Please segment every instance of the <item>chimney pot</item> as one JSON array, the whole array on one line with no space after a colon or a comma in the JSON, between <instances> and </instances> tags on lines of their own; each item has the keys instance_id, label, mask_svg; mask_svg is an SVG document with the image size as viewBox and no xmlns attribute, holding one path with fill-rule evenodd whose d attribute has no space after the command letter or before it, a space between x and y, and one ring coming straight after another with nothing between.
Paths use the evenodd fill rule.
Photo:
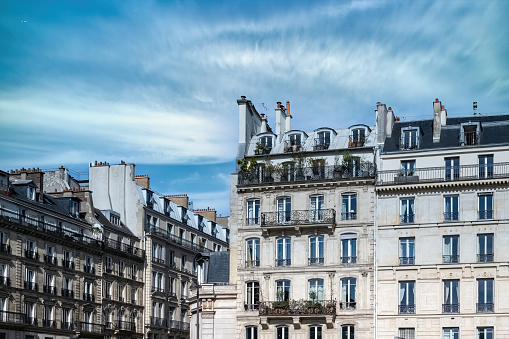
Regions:
<instances>
[{"instance_id":1,"label":"chimney pot","mask_svg":"<svg viewBox=\"0 0 509 339\"><path fill-rule=\"evenodd\" d=\"M391 111L392 109L392 107L389 107L388 110Z\"/></svg>"},{"instance_id":2,"label":"chimney pot","mask_svg":"<svg viewBox=\"0 0 509 339\"><path fill-rule=\"evenodd\" d=\"M241 96L241 99L244 100L246 99L246 96Z\"/></svg>"},{"instance_id":3,"label":"chimney pot","mask_svg":"<svg viewBox=\"0 0 509 339\"><path fill-rule=\"evenodd\" d=\"M436 98L435 102L439 102L439 100L440 99Z\"/></svg>"}]
</instances>

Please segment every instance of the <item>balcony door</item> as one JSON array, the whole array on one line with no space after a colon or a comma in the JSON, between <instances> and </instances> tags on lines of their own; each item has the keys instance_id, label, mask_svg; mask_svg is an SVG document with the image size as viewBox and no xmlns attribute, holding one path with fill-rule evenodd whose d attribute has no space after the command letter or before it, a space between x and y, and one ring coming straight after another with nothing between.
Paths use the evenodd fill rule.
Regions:
<instances>
[{"instance_id":1,"label":"balcony door","mask_svg":"<svg viewBox=\"0 0 509 339\"><path fill-rule=\"evenodd\" d=\"M289 223L291 220L291 198L289 197L283 197L278 199L277 204L278 219L278 223Z\"/></svg>"},{"instance_id":2,"label":"balcony door","mask_svg":"<svg viewBox=\"0 0 509 339\"><path fill-rule=\"evenodd\" d=\"M323 210L324 200L324 196L312 196L314 197L310 197L310 221L323 221L324 219Z\"/></svg>"}]
</instances>

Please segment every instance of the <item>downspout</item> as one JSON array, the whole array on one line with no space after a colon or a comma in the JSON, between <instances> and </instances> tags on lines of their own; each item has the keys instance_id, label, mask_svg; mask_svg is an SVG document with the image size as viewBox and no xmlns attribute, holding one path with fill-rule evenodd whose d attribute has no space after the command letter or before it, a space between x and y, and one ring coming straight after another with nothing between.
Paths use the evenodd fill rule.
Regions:
<instances>
[{"instance_id":1,"label":"downspout","mask_svg":"<svg viewBox=\"0 0 509 339\"><path fill-rule=\"evenodd\" d=\"M378 281L378 264L377 260L378 256L378 246L377 242L378 232L378 194L376 189L377 181L377 176L378 168L376 159L379 159L380 153L380 149L378 145L375 149L375 177L374 200L374 247L374 308L374 338L377 339L378 337L378 316L377 318L378 310L378 301L377 297Z\"/></svg>"}]
</instances>

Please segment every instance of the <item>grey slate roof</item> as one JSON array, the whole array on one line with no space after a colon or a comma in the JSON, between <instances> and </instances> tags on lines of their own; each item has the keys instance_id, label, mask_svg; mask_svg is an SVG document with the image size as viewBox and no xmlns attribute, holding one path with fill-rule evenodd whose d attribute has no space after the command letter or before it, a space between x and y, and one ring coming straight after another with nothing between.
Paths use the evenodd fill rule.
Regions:
<instances>
[{"instance_id":1,"label":"grey slate roof","mask_svg":"<svg viewBox=\"0 0 509 339\"><path fill-rule=\"evenodd\" d=\"M210 252L209 264L208 269L208 276L207 283L214 283L227 284L229 281L230 251L222 251L220 252Z\"/></svg>"},{"instance_id":2,"label":"grey slate roof","mask_svg":"<svg viewBox=\"0 0 509 339\"><path fill-rule=\"evenodd\" d=\"M405 152L405 150L400 150L400 145L401 129L405 127L414 127L418 128L423 132L420 136L419 149L433 149L459 147L473 147L471 146L459 146L460 128L462 123L472 123L481 122L481 129L479 146L488 145L509 144L509 114L502 115L480 115L461 117L453 117L447 118L445 126L442 126L440 138L439 142L433 143L433 119L399 122L395 122L392 131L391 137L386 138L384 146L384 152Z\"/></svg>"}]
</instances>

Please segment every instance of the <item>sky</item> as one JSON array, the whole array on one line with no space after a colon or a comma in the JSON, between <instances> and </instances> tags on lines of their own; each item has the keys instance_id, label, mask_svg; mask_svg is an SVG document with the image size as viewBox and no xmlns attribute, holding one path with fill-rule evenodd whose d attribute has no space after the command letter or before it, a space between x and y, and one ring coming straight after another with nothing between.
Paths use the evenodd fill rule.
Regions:
<instances>
[{"instance_id":1,"label":"sky","mask_svg":"<svg viewBox=\"0 0 509 339\"><path fill-rule=\"evenodd\" d=\"M402 120L432 118L434 98L439 98L450 116L471 115L473 101L478 101L478 111L484 114L509 113L509 1L264 1L120 1L76 0L70 1L0 0L0 169L6 170L24 167L56 168L62 165L79 172L86 172L90 162L101 161L117 164L122 160L136 164L136 174L149 174L153 189L164 194L188 193L196 208L214 207L223 215L229 215L229 174L234 171L238 131L238 110L236 101L243 94L253 102L259 112L268 114L270 124L274 126L276 101L290 101L294 129L310 130L323 126L344 128L356 123L374 125L376 102L387 103Z\"/></svg>"}]
</instances>

